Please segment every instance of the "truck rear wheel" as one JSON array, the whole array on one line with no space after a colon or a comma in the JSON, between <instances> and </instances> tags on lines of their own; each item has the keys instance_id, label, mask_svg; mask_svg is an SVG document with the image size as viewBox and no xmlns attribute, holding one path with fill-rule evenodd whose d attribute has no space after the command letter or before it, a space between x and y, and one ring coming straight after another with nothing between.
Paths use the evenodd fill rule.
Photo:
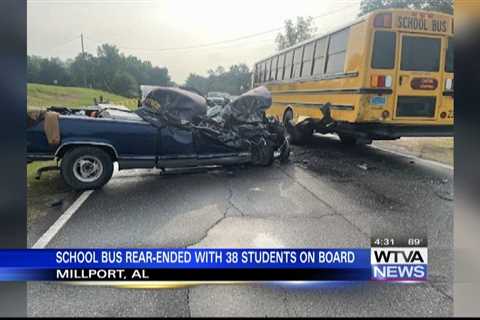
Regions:
<instances>
[{"instance_id":1,"label":"truck rear wheel","mask_svg":"<svg viewBox=\"0 0 480 320\"><path fill-rule=\"evenodd\" d=\"M83 147L76 147L70 150L64 155L60 166L61 174L66 184L76 190L80 190L97 189L103 187L110 179L113 173L113 161L110 155L102 149L97 147L81 146Z\"/></svg>"}]
</instances>

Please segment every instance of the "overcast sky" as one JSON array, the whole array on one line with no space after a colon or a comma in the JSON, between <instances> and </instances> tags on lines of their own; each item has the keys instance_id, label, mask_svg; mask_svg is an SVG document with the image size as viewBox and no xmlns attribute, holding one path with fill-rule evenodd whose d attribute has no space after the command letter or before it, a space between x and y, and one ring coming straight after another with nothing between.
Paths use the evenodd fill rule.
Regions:
<instances>
[{"instance_id":1,"label":"overcast sky","mask_svg":"<svg viewBox=\"0 0 480 320\"><path fill-rule=\"evenodd\" d=\"M274 38L286 19L298 16L320 16L314 20L320 34L355 19L358 13L360 0L175 0L28 0L28 54L48 57L73 58L81 51L80 34L84 34L86 51L95 55L97 45L104 43L114 44L124 53L134 55L155 65L168 67L170 75L178 83L183 83L190 73L206 74L207 69L222 65L226 67L236 63L245 63L251 66L256 61L275 52Z\"/></svg>"}]
</instances>

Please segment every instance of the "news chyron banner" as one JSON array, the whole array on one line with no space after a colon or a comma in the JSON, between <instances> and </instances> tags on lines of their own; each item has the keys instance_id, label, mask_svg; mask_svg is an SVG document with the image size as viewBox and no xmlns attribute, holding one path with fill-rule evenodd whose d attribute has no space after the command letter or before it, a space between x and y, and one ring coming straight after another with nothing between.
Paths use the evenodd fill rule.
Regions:
<instances>
[{"instance_id":1,"label":"news chyron banner","mask_svg":"<svg viewBox=\"0 0 480 320\"><path fill-rule=\"evenodd\" d=\"M394 240L386 238L372 241L372 248L292 249L227 249L203 248L127 249L21 249L0 250L0 281L20 281L109 282L119 283L140 281L144 283L161 281L212 282L223 281L236 282L295 281L382 281L398 282L427 280L427 249L425 240L412 238L397 247Z\"/></svg>"}]
</instances>

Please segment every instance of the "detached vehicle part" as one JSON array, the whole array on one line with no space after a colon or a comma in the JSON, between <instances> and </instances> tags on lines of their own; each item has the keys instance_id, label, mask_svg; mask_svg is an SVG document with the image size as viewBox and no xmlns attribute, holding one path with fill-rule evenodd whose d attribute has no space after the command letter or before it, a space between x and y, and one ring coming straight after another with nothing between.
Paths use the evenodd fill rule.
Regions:
<instances>
[{"instance_id":1,"label":"detached vehicle part","mask_svg":"<svg viewBox=\"0 0 480 320\"><path fill-rule=\"evenodd\" d=\"M28 111L27 146L27 162L56 159L60 165L60 172L65 182L75 190L96 189L106 184L113 174L113 163L117 161L120 170L136 168L158 168L162 169L222 165L228 166L246 163L262 166L271 165L276 158L283 162L289 159L289 145L283 124L277 120L265 115L265 110L269 108L272 102L270 92L264 87L255 88L222 107L207 115L207 102L205 98L195 93L183 89L166 87L150 87L142 93L141 107L135 111L130 111L120 107L104 105L80 109L74 109L66 107L53 107L41 112Z\"/></svg>"}]
</instances>

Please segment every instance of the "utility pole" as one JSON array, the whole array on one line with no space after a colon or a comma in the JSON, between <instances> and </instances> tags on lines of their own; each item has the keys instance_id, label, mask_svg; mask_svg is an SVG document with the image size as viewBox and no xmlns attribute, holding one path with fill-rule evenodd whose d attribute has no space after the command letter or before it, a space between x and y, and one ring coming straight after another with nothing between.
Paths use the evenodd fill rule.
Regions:
<instances>
[{"instance_id":1,"label":"utility pole","mask_svg":"<svg viewBox=\"0 0 480 320\"><path fill-rule=\"evenodd\" d=\"M82 32L80 37L81 39L82 58L84 67L84 87L87 88L87 76L86 63L84 47L83 34Z\"/></svg>"}]
</instances>

